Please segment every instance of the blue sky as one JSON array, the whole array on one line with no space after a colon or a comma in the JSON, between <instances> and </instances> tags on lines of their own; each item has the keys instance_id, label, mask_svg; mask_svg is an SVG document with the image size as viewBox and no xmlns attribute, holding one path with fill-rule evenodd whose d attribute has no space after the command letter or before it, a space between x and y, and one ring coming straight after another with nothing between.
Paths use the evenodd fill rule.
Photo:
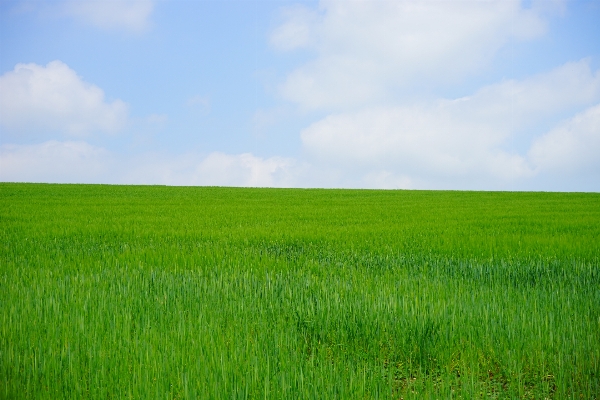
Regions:
<instances>
[{"instance_id":1,"label":"blue sky","mask_svg":"<svg viewBox=\"0 0 600 400\"><path fill-rule=\"evenodd\" d=\"M0 6L0 181L249 186L508 190L600 191L600 1L515 1L274 1L128 1L36 1L1 1Z\"/></svg>"}]
</instances>

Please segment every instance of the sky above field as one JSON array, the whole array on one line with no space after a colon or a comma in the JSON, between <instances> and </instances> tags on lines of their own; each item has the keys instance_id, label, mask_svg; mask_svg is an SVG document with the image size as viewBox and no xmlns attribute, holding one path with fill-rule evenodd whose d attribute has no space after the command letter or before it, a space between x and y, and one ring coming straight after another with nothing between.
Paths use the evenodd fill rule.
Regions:
<instances>
[{"instance_id":1,"label":"sky above field","mask_svg":"<svg viewBox=\"0 0 600 400\"><path fill-rule=\"evenodd\" d=\"M583 191L600 191L600 1L399 1L227 1L118 1L17 1L0 1L0 181L299 187Z\"/></svg>"}]
</instances>

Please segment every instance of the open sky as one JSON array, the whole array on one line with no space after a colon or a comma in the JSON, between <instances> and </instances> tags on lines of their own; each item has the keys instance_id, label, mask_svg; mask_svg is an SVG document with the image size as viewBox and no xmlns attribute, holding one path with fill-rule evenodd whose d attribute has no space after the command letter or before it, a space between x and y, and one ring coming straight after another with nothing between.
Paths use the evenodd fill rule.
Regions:
<instances>
[{"instance_id":1,"label":"open sky","mask_svg":"<svg viewBox=\"0 0 600 400\"><path fill-rule=\"evenodd\" d=\"M0 181L300 187L584 191L600 191L600 0L400 1L177 0L25 1L0 1Z\"/></svg>"}]
</instances>

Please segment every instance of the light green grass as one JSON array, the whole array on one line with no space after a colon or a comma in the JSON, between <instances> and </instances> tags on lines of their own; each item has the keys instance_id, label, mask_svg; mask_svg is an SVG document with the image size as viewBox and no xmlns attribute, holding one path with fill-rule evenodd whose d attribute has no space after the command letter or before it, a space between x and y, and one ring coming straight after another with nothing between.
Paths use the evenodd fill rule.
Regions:
<instances>
[{"instance_id":1,"label":"light green grass","mask_svg":"<svg viewBox=\"0 0 600 400\"><path fill-rule=\"evenodd\" d=\"M600 398L600 194L200 188L80 185L0 184L0 398L178 399L183 398L320 398L324 399L403 398L516 398Z\"/></svg>"}]
</instances>

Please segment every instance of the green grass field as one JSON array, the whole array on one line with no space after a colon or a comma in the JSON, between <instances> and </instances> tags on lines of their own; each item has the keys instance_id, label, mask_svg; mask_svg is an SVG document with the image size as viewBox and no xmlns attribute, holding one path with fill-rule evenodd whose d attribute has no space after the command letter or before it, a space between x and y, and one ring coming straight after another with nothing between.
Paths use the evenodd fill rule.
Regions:
<instances>
[{"instance_id":1,"label":"green grass field","mask_svg":"<svg viewBox=\"0 0 600 400\"><path fill-rule=\"evenodd\" d=\"M228 398L415 399L478 398L599 399L600 391L600 194L202 188L135 186L0 184L0 398L15 399L139 399Z\"/></svg>"}]
</instances>

